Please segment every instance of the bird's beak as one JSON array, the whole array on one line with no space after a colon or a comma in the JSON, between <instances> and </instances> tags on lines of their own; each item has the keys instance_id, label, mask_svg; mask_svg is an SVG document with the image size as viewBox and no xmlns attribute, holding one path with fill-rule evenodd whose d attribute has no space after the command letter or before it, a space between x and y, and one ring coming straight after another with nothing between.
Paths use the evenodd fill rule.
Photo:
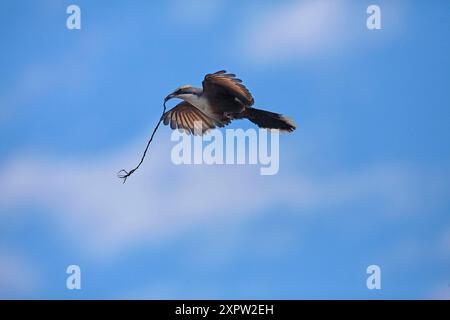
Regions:
<instances>
[{"instance_id":1,"label":"bird's beak","mask_svg":"<svg viewBox=\"0 0 450 320\"><path fill-rule=\"evenodd\" d=\"M177 96L173 93L170 94L166 97L164 101L166 102L171 99Z\"/></svg>"}]
</instances>

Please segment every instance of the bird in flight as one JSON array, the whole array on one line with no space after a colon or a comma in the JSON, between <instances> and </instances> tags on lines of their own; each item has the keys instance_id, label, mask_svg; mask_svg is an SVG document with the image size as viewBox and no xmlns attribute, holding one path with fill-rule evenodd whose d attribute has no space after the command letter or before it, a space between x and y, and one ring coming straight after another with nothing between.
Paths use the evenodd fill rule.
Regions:
<instances>
[{"instance_id":1,"label":"bird in flight","mask_svg":"<svg viewBox=\"0 0 450 320\"><path fill-rule=\"evenodd\" d=\"M258 109L253 107L254 100L250 92L234 74L227 73L224 69L220 71L206 75L202 83L202 88L197 88L190 85L182 85L164 99L166 103L169 99L178 98L184 100L164 114L162 118L164 125L169 125L173 129L180 129L188 133L197 134L202 134L211 129L218 127L223 127L232 121L238 119L248 119L260 128L277 129L287 132L291 132L297 128L293 120L283 115L268 111Z\"/></svg>"},{"instance_id":2,"label":"bird in flight","mask_svg":"<svg viewBox=\"0 0 450 320\"><path fill-rule=\"evenodd\" d=\"M225 69L211 74L207 74L204 79L202 84L202 88L198 88L188 85L181 86L165 98L163 113L149 140L139 163L134 169L127 171L123 169L119 171L118 176L125 183L128 177L134 173L140 166L143 162L151 142L161 122L165 125L169 125L173 129L178 129L196 135L200 135L208 131L217 127L223 127L232 121L238 119L248 119L260 128L277 129L287 132L291 132L295 130L296 126L293 120L283 115L276 113L255 108L253 108L254 100L250 92L234 74L227 73ZM174 98L178 98L184 100L166 113L166 102Z\"/></svg>"}]
</instances>

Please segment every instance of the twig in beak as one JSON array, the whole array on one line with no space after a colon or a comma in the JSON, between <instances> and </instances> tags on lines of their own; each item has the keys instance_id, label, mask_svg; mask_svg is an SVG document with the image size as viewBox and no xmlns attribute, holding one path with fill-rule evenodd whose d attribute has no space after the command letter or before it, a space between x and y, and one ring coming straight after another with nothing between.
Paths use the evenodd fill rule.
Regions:
<instances>
[{"instance_id":1,"label":"twig in beak","mask_svg":"<svg viewBox=\"0 0 450 320\"><path fill-rule=\"evenodd\" d=\"M117 175L120 179L123 179L123 183L125 183L128 177L132 175L141 165L143 162L151 142L152 142L154 136L163 118L166 111L166 103L168 99L165 99L164 103L163 104L163 112L155 128L154 129L145 149L140 161L137 166L133 169L129 171L129 172L123 169L118 172Z\"/></svg>"}]
</instances>

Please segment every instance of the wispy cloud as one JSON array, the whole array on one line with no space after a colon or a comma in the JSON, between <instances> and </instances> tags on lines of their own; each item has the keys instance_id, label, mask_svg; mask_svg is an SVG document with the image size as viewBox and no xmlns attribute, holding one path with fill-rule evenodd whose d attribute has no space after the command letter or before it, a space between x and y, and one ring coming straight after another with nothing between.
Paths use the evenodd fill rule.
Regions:
<instances>
[{"instance_id":1,"label":"wispy cloud","mask_svg":"<svg viewBox=\"0 0 450 320\"><path fill-rule=\"evenodd\" d=\"M30 294L40 286L38 274L36 270L36 266L16 253L13 253L9 251L0 249L0 298L15 298L17 295Z\"/></svg>"},{"instance_id":2,"label":"wispy cloud","mask_svg":"<svg viewBox=\"0 0 450 320\"><path fill-rule=\"evenodd\" d=\"M121 250L132 243L144 241L157 243L168 237L176 236L197 226L219 223L225 219L240 219L263 212L265 208L280 204L289 207L300 214L311 210L342 205L370 199L389 210L398 211L409 207L409 200L415 197L414 190L410 188L411 173L384 166L349 172L343 172L328 177L303 174L281 174L269 178L258 175L258 169L246 166L175 166L169 161L170 150L166 146L153 149L144 167L123 186L114 173L126 164L135 163L129 156L140 154L140 148L129 149L97 158L78 159L73 161L50 157L45 155L28 154L11 159L0 171L2 178L0 182L0 210L5 213L19 211L21 205L28 203L44 207L58 226L85 243L85 248L100 252ZM282 170L290 170L287 166L282 165Z\"/></svg>"},{"instance_id":3,"label":"wispy cloud","mask_svg":"<svg viewBox=\"0 0 450 320\"><path fill-rule=\"evenodd\" d=\"M241 32L240 43L248 60L254 63L274 63L315 58L320 58L324 56L342 55L361 44L361 40L377 42L377 40L369 36L369 32L366 28L367 8L364 4L345 0L305 0L303 1L293 1L267 8L260 13L252 16L246 30ZM383 2L383 18L395 16L397 23L391 23L387 29L382 31L384 39L388 39L399 29L398 23L401 19L402 13L399 3L395 4Z\"/></svg>"},{"instance_id":4,"label":"wispy cloud","mask_svg":"<svg viewBox=\"0 0 450 320\"><path fill-rule=\"evenodd\" d=\"M305 54L314 54L321 50L326 50L332 47L332 43L336 41L343 36L339 29L341 16L340 1L308 1L304 2L295 2L287 4L265 14L258 19L250 28L247 37L250 41L247 46L248 54L260 60L282 59L292 55Z\"/></svg>"}]
</instances>

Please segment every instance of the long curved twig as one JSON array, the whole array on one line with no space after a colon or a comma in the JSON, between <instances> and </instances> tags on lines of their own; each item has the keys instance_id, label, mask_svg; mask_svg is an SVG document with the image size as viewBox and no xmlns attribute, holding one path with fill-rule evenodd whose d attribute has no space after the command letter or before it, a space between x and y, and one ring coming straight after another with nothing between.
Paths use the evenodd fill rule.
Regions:
<instances>
[{"instance_id":1,"label":"long curved twig","mask_svg":"<svg viewBox=\"0 0 450 320\"><path fill-rule=\"evenodd\" d=\"M117 175L120 179L123 179L123 183L125 183L128 177L132 175L141 165L143 162L149 147L158 128L163 119L164 115L166 111L166 102L168 101L164 101L163 108L163 112L155 128L154 129L145 149L140 161L136 167L130 171L129 172L123 169L118 172Z\"/></svg>"}]
</instances>

